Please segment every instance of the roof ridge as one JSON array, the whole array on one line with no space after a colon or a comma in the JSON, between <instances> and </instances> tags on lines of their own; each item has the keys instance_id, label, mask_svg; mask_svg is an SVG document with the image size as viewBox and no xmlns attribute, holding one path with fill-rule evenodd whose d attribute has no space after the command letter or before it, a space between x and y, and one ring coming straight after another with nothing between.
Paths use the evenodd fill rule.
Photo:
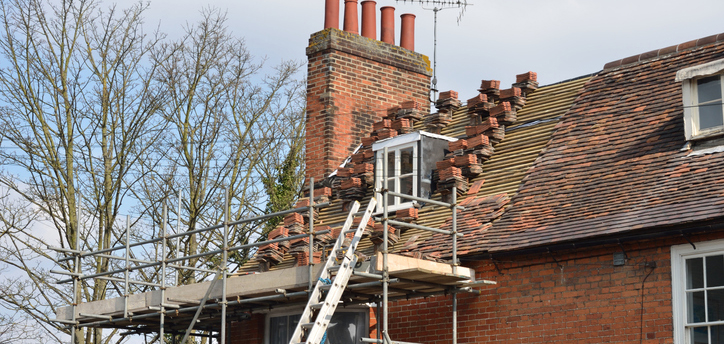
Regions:
<instances>
[{"instance_id":1,"label":"roof ridge","mask_svg":"<svg viewBox=\"0 0 724 344\"><path fill-rule=\"evenodd\" d=\"M670 54L704 46L706 45L724 41L724 33L720 33L675 45L660 49L650 51L607 63L603 67L604 70L615 68L639 62Z\"/></svg>"}]
</instances>

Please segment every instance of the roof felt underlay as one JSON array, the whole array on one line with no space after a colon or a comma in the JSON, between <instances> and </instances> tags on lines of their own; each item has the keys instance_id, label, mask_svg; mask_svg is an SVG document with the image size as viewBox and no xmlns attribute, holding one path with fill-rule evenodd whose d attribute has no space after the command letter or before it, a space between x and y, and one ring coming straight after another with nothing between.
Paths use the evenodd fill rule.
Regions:
<instances>
[{"instance_id":1,"label":"roof felt underlay","mask_svg":"<svg viewBox=\"0 0 724 344\"><path fill-rule=\"evenodd\" d=\"M510 206L489 232L490 252L498 252L540 246L654 227L680 225L697 221L711 220L724 215L724 153L692 154L690 150L682 150L685 144L681 84L674 81L676 73L680 69L724 58L724 43L718 43L601 72L587 83L579 99L557 125L550 142L532 167Z\"/></svg>"}]
</instances>

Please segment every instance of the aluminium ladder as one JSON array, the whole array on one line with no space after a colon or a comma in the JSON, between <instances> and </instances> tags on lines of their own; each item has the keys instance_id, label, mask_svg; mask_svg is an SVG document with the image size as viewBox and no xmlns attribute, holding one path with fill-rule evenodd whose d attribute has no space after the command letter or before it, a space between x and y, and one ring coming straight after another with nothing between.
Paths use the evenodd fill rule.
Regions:
<instances>
[{"instance_id":1,"label":"aluminium ladder","mask_svg":"<svg viewBox=\"0 0 724 344\"><path fill-rule=\"evenodd\" d=\"M343 247L346 235L352 225L354 217L360 206L359 202L355 201L352 207L334 246L322 270L315 286L293 334L290 340L290 344L321 344L329 324L344 291L353 272L357 259L354 253L364 230L376 206L377 200L372 197L362 219L348 247ZM337 252L343 249L344 257L339 264L337 273L329 286L328 283L331 275L330 270L337 268ZM325 297L322 290L328 287L329 288Z\"/></svg>"}]
</instances>

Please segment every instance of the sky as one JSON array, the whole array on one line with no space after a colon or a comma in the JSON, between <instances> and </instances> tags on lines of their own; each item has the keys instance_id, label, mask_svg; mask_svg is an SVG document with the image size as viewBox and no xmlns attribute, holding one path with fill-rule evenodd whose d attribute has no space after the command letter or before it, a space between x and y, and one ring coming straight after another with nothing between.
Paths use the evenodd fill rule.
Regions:
<instances>
[{"instance_id":1,"label":"sky","mask_svg":"<svg viewBox=\"0 0 724 344\"><path fill-rule=\"evenodd\" d=\"M439 91L456 90L464 100L475 96L481 80L501 80L503 88L515 82L515 75L530 71L538 72L539 84L545 85L597 72L608 62L645 52L724 32L724 0L518 0L514 1L467 0L468 5L463 14L457 7L438 11L437 79ZM236 35L244 38L250 51L257 57L266 57L269 67L283 60L306 61L305 49L310 35L323 29L325 0L151 0L145 22L172 36L179 33L184 23L198 21L201 8L212 7L227 11L229 29ZM392 6L396 8L396 42L399 43L399 14L410 13L416 14L415 51L433 57L433 3L423 6L416 1L377 0L377 7ZM340 17L345 5L340 1Z\"/></svg>"}]
</instances>

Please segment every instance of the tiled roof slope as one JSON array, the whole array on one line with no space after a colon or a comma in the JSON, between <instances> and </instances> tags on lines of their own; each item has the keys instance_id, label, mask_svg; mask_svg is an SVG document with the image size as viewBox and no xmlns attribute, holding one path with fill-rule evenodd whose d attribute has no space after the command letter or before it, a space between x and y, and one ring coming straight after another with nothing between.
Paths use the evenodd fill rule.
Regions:
<instances>
[{"instance_id":1,"label":"tiled roof slope","mask_svg":"<svg viewBox=\"0 0 724 344\"><path fill-rule=\"evenodd\" d=\"M603 71L588 82L583 92L572 108L556 126L557 130L529 173L505 214L494 225L487 239L496 242L490 248L490 252L521 249L654 227L678 225L724 217L724 153L690 155L691 151L682 149L685 144L681 84L674 81L676 72L680 69L724 58L724 41Z\"/></svg>"},{"instance_id":2,"label":"tiled roof slope","mask_svg":"<svg viewBox=\"0 0 724 344\"><path fill-rule=\"evenodd\" d=\"M458 197L458 202L466 207L466 211L461 212L458 217L459 230L466 235L459 239L459 252L463 254L486 248L485 238L491 219L501 215L502 209L514 194L525 174L549 139L559 119L570 107L589 77L585 77L541 87L527 97L526 105L517 112L517 122L506 128L505 139L495 146L495 152L491 158L483 163L483 173L468 182L471 186L467 194ZM404 232L396 243L390 247L391 252L416 256L423 255L433 258L449 258L451 254L451 241L448 235L434 235L429 232L410 228ZM315 228L326 225L336 228L340 227L347 215L341 199L332 199L329 206L321 209L316 217ZM438 228L449 228L451 218L449 209L424 206L419 211L418 224ZM465 138L465 127L469 122L467 108L463 106L455 112L451 123L441 130L441 134L453 137ZM287 252L280 263L269 267L273 270L286 268L294 266L296 260ZM364 238L360 243L358 250L371 254L374 248L373 242ZM258 264L253 260L239 268L238 272L252 272L259 270ZM370 187L361 203L365 204L373 194ZM441 194L434 193L432 199L441 201ZM420 121L416 129L424 129L424 121Z\"/></svg>"},{"instance_id":3,"label":"tiled roof slope","mask_svg":"<svg viewBox=\"0 0 724 344\"><path fill-rule=\"evenodd\" d=\"M483 173L470 181L470 185L481 184L479 190L457 200L467 209L458 215L458 230L466 235L458 240L459 254L463 255L484 251L489 248L488 230L491 226L491 221L501 215L504 207L516 192L526 173L550 138L559 120L566 112L581 91L583 86L590 78L580 78L542 87L527 97L526 104L518 113L518 122L506 128L505 139L495 146L495 152L491 158L483 164ZM435 234L420 242L417 249L421 253L444 257L449 257L451 250L451 242L449 236ZM451 219L449 211L437 210L425 216L420 212L420 222L426 221L426 225L447 229L451 229ZM464 135L465 121L461 115L456 117L452 124L443 130L444 135L459 137Z\"/></svg>"}]
</instances>

